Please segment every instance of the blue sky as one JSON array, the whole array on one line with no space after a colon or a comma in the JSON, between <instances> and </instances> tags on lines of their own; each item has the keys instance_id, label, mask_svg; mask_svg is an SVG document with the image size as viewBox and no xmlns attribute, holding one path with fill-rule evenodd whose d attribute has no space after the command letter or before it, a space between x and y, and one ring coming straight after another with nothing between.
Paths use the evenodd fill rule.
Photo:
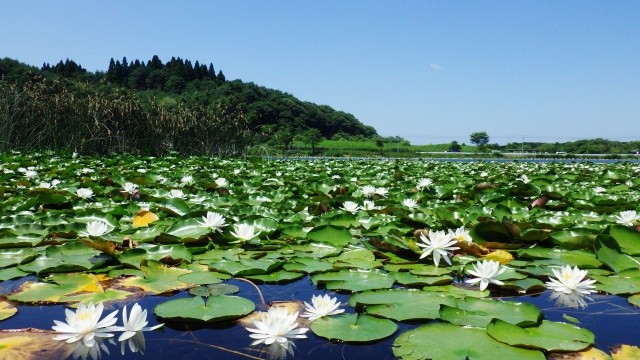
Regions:
<instances>
[{"instance_id":1,"label":"blue sky","mask_svg":"<svg viewBox=\"0 0 640 360\"><path fill-rule=\"evenodd\" d=\"M486 130L492 142L529 141L558 142L600 137L621 141L640 140L640 1L331 1L124 1L4 0L0 2L0 55L38 66L70 58L90 70L106 70L110 57L146 60L157 54L165 62L173 56L212 64L229 79L240 79L293 94L300 99L326 105L352 114L385 136L400 135L415 144L446 143L454 140L469 143L469 133Z\"/></svg>"}]
</instances>

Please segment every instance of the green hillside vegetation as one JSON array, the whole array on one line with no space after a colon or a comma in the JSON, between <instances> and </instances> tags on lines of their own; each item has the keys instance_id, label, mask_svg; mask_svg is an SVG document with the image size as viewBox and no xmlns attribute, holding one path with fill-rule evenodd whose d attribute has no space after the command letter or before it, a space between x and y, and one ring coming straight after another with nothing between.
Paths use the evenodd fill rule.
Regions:
<instances>
[{"instance_id":1,"label":"green hillside vegetation","mask_svg":"<svg viewBox=\"0 0 640 360\"><path fill-rule=\"evenodd\" d=\"M228 81L221 70L216 72L212 64L206 65L176 58L164 63L156 56L147 62L112 59L106 72L89 72L70 59L52 66L46 63L38 69L7 58L0 60L0 150L57 150L104 154L114 152L124 152L160 155L173 151L189 154L235 155L243 153L250 145L261 144L285 149L290 147L296 134L319 140L336 136L349 139L366 139L378 136L374 128L364 125L352 115L327 106L300 101L290 94L237 80Z\"/></svg>"}]
</instances>

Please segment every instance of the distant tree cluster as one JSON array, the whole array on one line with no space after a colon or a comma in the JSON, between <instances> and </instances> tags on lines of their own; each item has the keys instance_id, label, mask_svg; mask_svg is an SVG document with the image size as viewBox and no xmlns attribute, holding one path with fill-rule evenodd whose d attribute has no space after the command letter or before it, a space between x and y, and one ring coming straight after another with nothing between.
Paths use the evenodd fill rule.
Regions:
<instances>
[{"instance_id":1,"label":"distant tree cluster","mask_svg":"<svg viewBox=\"0 0 640 360\"><path fill-rule=\"evenodd\" d=\"M363 124L352 115L327 106L301 101L290 94L237 80L228 81L221 70L216 70L211 62L207 65L178 58L173 58L164 64L157 55L148 61L128 61L126 57L119 60L111 59L106 72L90 72L72 60L67 59L52 66L46 62L39 70L8 58L0 59L0 81L19 84L28 82L35 77L40 76L67 82L71 88L110 92L122 92L151 103L156 103L166 109L178 106L184 108L224 108L228 113L241 114L252 134L251 140L256 144L265 144L285 150L290 147L296 134L310 134L310 130L317 130L313 137L321 140L342 136L349 139L359 138L372 139L378 136L374 128Z\"/></svg>"}]
</instances>

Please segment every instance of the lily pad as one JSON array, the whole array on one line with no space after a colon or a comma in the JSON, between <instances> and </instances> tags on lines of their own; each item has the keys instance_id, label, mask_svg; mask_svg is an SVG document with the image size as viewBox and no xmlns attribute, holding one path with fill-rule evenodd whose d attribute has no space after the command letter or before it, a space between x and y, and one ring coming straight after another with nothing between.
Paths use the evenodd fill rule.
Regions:
<instances>
[{"instance_id":1,"label":"lily pad","mask_svg":"<svg viewBox=\"0 0 640 360\"><path fill-rule=\"evenodd\" d=\"M324 284L328 290L346 290L354 292L369 290L391 288L394 282L394 275L378 270L348 270L344 269L337 272L320 273L312 276L311 278L314 284Z\"/></svg>"},{"instance_id":2,"label":"lily pad","mask_svg":"<svg viewBox=\"0 0 640 360\"><path fill-rule=\"evenodd\" d=\"M515 325L528 326L534 325L538 323L542 317L542 314L536 306L525 302L505 301L490 299L482 299L468 298L466 299L457 299L454 306L443 304L440 308L440 318L453 324L485 327L494 319L500 319Z\"/></svg>"},{"instance_id":3,"label":"lily pad","mask_svg":"<svg viewBox=\"0 0 640 360\"><path fill-rule=\"evenodd\" d=\"M524 360L544 360L545 356L543 352L536 350L530 350L514 347L497 341L488 335L483 328L466 327L445 323L432 323L404 332L397 337L393 344L393 354L401 360L420 360L427 359L450 360L459 360L463 359L476 360L513 359Z\"/></svg>"},{"instance_id":4,"label":"lily pad","mask_svg":"<svg viewBox=\"0 0 640 360\"><path fill-rule=\"evenodd\" d=\"M341 316L323 317L311 322L311 330L318 336L333 340L338 340L346 342L368 342L382 339L392 335L397 330L397 326L393 321L386 319L382 319L367 315L346 314Z\"/></svg>"},{"instance_id":5,"label":"lily pad","mask_svg":"<svg viewBox=\"0 0 640 360\"><path fill-rule=\"evenodd\" d=\"M379 316L399 321L426 319L436 319L440 317L439 311L440 305L445 304L451 305L455 304L455 299L440 293L415 290L393 289L386 290L366 291L352 295L349 299L349 305L357 308L363 307L368 314Z\"/></svg>"},{"instance_id":6,"label":"lily pad","mask_svg":"<svg viewBox=\"0 0 640 360\"><path fill-rule=\"evenodd\" d=\"M539 326L523 328L495 318L487 327L486 331L490 336L499 341L510 345L529 348L534 348L549 351L578 351L583 350L592 345L595 339L594 334L587 330L571 324L543 320Z\"/></svg>"},{"instance_id":7,"label":"lily pad","mask_svg":"<svg viewBox=\"0 0 640 360\"><path fill-rule=\"evenodd\" d=\"M181 322L202 322L207 323L225 321L240 318L252 312L255 308L255 304L248 299L236 296L210 296L206 302L200 297L184 298L172 300L157 305L154 309L154 313L159 317L168 321Z\"/></svg>"}]
</instances>

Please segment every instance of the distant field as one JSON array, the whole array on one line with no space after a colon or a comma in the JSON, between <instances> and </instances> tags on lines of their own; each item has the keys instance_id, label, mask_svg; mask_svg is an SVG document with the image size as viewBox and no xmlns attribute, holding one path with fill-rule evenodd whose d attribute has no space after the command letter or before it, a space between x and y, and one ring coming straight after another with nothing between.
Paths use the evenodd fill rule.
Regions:
<instances>
[{"instance_id":1,"label":"distant field","mask_svg":"<svg viewBox=\"0 0 640 360\"><path fill-rule=\"evenodd\" d=\"M404 143L385 143L381 150L372 139L360 141L350 140L323 140L317 146L317 152L323 155L332 156L349 156L380 155L381 151L384 156L415 156L422 152L444 152L448 150L449 144L411 145ZM300 142L294 142L292 149L293 152L310 151L310 145ZM472 152L475 148L472 146L462 146L462 152Z\"/></svg>"}]
</instances>

